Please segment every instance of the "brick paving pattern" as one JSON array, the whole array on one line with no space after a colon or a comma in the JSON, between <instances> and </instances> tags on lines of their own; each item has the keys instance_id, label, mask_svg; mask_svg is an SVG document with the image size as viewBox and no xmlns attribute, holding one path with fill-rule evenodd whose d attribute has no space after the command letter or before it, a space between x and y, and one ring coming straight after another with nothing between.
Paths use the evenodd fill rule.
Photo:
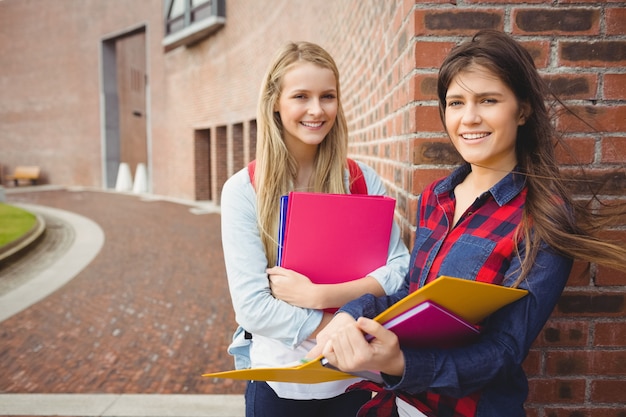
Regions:
<instances>
[{"instance_id":1,"label":"brick paving pattern","mask_svg":"<svg viewBox=\"0 0 626 417\"><path fill-rule=\"evenodd\" d=\"M6 202L36 204L73 212L91 219L104 230L105 243L93 261L70 282L40 302L0 323L0 393L138 393L241 394L244 390L244 381L212 380L200 377L203 372L232 369L233 360L226 352L235 324L222 256L219 214L192 214L189 206L165 201L144 201L138 196L103 192L57 190L11 194ZM17 266L0 264L0 281L7 270ZM28 262L37 262L37 254L32 261L29 253Z\"/></svg>"}]
</instances>

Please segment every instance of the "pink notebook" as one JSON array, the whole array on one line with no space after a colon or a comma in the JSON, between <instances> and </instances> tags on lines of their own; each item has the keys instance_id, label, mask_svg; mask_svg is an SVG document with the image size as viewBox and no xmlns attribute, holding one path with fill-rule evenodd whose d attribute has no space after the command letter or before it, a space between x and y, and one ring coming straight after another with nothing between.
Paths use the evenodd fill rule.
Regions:
<instances>
[{"instance_id":1,"label":"pink notebook","mask_svg":"<svg viewBox=\"0 0 626 417\"><path fill-rule=\"evenodd\" d=\"M364 277L369 273L386 264L395 205L395 200L385 196L330 194L297 192L291 192L288 197L285 217L284 234L279 251L280 265L305 275L314 282L320 284L340 283Z\"/></svg>"},{"instance_id":2,"label":"pink notebook","mask_svg":"<svg viewBox=\"0 0 626 417\"><path fill-rule=\"evenodd\" d=\"M402 347L416 348L433 347L444 348L453 347L469 343L478 336L479 331L476 327L434 303L429 301L425 301L383 324L383 326L396 334Z\"/></svg>"}]
</instances>

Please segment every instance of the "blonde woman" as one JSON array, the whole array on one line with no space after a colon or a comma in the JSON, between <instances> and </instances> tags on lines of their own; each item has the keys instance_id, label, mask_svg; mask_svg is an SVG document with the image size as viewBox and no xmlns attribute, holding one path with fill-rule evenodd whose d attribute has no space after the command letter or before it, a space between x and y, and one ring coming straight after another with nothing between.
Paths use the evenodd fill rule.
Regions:
<instances>
[{"instance_id":1,"label":"blonde woman","mask_svg":"<svg viewBox=\"0 0 626 417\"><path fill-rule=\"evenodd\" d=\"M253 176L247 168L232 176L225 184L222 193L222 241L231 297L239 326L228 352L234 355L237 368L286 365L302 359L314 345L316 335L332 317L322 309L337 307L364 294L385 295L398 290L408 269L409 252L401 240L398 227L393 225L386 265L355 281L331 285L314 285L307 278L293 271L276 266L278 218L280 197L291 191L302 191L349 194L351 177L347 165L347 127L341 104L338 70L331 56L320 46L305 42L287 44L279 50L269 67L262 84L257 117L257 157ZM311 416L341 417L354 415L371 396L365 392L343 393L353 380L317 384L271 383L250 381L246 391L246 417ZM369 194L386 194L385 187L371 167L358 163Z\"/></svg>"}]
</instances>

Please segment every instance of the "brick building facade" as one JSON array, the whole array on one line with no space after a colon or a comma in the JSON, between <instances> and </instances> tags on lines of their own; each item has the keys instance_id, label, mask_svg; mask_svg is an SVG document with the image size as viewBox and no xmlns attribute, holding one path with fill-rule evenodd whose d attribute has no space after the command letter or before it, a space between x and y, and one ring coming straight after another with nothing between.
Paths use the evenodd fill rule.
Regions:
<instances>
[{"instance_id":1,"label":"brick building facade","mask_svg":"<svg viewBox=\"0 0 626 417\"><path fill-rule=\"evenodd\" d=\"M256 104L261 78L272 53L286 40L308 40L321 44L335 57L341 72L343 100L350 131L350 154L374 167L386 181L390 195L397 199L397 215L407 244L413 241L417 195L426 184L447 173L460 161L442 131L435 95L436 70L451 47L480 28L495 28L511 33L531 51L538 67L565 102L584 116L591 126L565 116L558 121L575 155L560 152L564 170L573 172L575 164L583 163L592 175L605 183L601 198L608 202L626 202L626 2L608 0L506 1L497 0L479 1L281 0L271 1L227 0L224 26L191 44L175 47L165 41L163 0L1 0L0 13L0 166L6 175L18 164L40 165L44 172L43 183L113 189L119 162L128 162L133 173L138 162L147 164L150 192L172 197L219 202L221 184L254 157ZM579 264L553 315L525 362L531 388L527 406L530 417L624 416L626 383L626 274L594 266L587 274ZM609 237L626 242L626 218L604 232Z\"/></svg>"}]
</instances>

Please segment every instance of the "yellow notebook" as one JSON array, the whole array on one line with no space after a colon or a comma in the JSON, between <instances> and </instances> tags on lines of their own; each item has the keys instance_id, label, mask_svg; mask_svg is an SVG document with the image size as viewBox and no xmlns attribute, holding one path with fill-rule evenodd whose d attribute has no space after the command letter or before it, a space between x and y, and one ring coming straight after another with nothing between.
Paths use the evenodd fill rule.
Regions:
<instances>
[{"instance_id":1,"label":"yellow notebook","mask_svg":"<svg viewBox=\"0 0 626 417\"><path fill-rule=\"evenodd\" d=\"M204 374L203 377L221 378L241 380L276 381L281 382L304 383L316 383L327 382L345 379L352 379L356 376L323 366L321 357L314 360L292 367L260 368L256 368L236 370L213 373Z\"/></svg>"},{"instance_id":2,"label":"yellow notebook","mask_svg":"<svg viewBox=\"0 0 626 417\"><path fill-rule=\"evenodd\" d=\"M375 320L382 323L391 319L420 303L427 300L435 303L456 315L473 324L477 324L489 315L508 304L519 299L528 293L524 290L445 276L441 276L399 301L377 316Z\"/></svg>"},{"instance_id":3,"label":"yellow notebook","mask_svg":"<svg viewBox=\"0 0 626 417\"><path fill-rule=\"evenodd\" d=\"M402 299L377 316L375 320L380 323L386 322L413 307L425 301L431 301L473 324L477 324L489 315L508 304L521 298L527 294L526 290L517 289L462 279L442 276ZM305 383L315 383L354 378L355 375L342 372L322 365L323 356L314 360L292 367L260 368L246 369L204 374L203 377L223 378L243 380L254 380Z\"/></svg>"}]
</instances>

